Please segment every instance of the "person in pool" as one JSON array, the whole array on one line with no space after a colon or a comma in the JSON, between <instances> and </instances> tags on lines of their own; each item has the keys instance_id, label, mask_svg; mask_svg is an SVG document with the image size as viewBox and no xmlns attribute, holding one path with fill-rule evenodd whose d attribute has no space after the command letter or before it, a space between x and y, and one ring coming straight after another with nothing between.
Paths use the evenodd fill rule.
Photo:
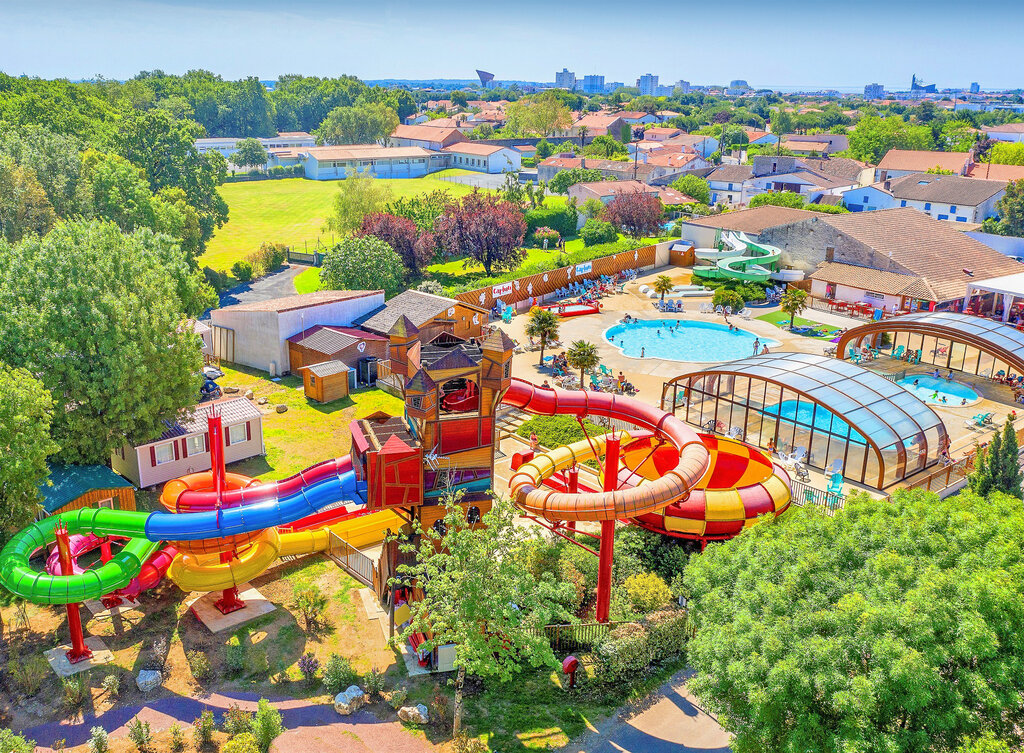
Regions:
<instances>
[{"instance_id":1,"label":"person in pool","mask_svg":"<svg viewBox=\"0 0 1024 753\"><path fill-rule=\"evenodd\" d=\"M759 337L754 339L755 340L753 344L753 355L757 355L759 351L760 346L760 342Z\"/></svg>"},{"instance_id":2,"label":"person in pool","mask_svg":"<svg viewBox=\"0 0 1024 753\"><path fill-rule=\"evenodd\" d=\"M919 379L915 379L913 383L913 385L915 388L919 386L920 385L920 381Z\"/></svg>"},{"instance_id":3,"label":"person in pool","mask_svg":"<svg viewBox=\"0 0 1024 753\"><path fill-rule=\"evenodd\" d=\"M952 381L954 372L952 371L954 370L949 370L948 374L945 377L947 381Z\"/></svg>"},{"instance_id":4,"label":"person in pool","mask_svg":"<svg viewBox=\"0 0 1024 753\"><path fill-rule=\"evenodd\" d=\"M967 404L967 402L966 398L963 398L962 401L961 406L966 406Z\"/></svg>"},{"instance_id":5,"label":"person in pool","mask_svg":"<svg viewBox=\"0 0 1024 753\"><path fill-rule=\"evenodd\" d=\"M934 401L938 399L938 393L936 389L930 397L930 399Z\"/></svg>"},{"instance_id":6,"label":"person in pool","mask_svg":"<svg viewBox=\"0 0 1024 753\"><path fill-rule=\"evenodd\" d=\"M940 378L940 372L938 368L937 368L932 372L931 376L935 378Z\"/></svg>"},{"instance_id":7,"label":"person in pool","mask_svg":"<svg viewBox=\"0 0 1024 753\"><path fill-rule=\"evenodd\" d=\"M942 395L940 402L944 404L948 402L947 399L946 395Z\"/></svg>"},{"instance_id":8,"label":"person in pool","mask_svg":"<svg viewBox=\"0 0 1024 753\"><path fill-rule=\"evenodd\" d=\"M641 358L644 358L645 356L645 347L642 346L641 351Z\"/></svg>"}]
</instances>

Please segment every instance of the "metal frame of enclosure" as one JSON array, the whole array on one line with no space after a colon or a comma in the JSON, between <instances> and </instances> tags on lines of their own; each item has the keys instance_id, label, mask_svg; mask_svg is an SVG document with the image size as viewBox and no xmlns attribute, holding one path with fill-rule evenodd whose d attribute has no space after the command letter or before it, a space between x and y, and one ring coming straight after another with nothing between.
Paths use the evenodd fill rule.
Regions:
<instances>
[{"instance_id":1,"label":"metal frame of enclosure","mask_svg":"<svg viewBox=\"0 0 1024 753\"><path fill-rule=\"evenodd\" d=\"M685 415L686 422L725 434L738 428L744 441L768 449L770 441L781 453L805 447L808 465L825 470L839 460L845 479L882 489L939 462L942 449L948 445L947 429L937 414L909 391L875 373L848 362L808 353L781 353L743 359L678 376L663 385L662 409Z\"/></svg>"},{"instance_id":2,"label":"metal frame of enclosure","mask_svg":"<svg viewBox=\"0 0 1024 753\"><path fill-rule=\"evenodd\" d=\"M951 370L988 377L999 372L1024 374L1024 333L998 321L975 316L950 312L920 312L872 322L851 329L842 335L837 346L836 358L848 359L850 346L859 347L867 343L879 344L883 334L889 334L890 342L885 345L886 350L903 345L905 351L921 351L920 363Z\"/></svg>"}]
</instances>

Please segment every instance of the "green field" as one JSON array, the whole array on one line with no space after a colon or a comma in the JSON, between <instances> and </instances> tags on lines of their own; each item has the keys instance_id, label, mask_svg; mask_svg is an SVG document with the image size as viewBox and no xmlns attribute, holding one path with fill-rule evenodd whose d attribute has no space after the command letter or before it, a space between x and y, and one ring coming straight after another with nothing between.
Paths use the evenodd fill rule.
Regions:
<instances>
[{"instance_id":1,"label":"green field","mask_svg":"<svg viewBox=\"0 0 1024 753\"><path fill-rule=\"evenodd\" d=\"M205 253L199 259L200 265L227 270L236 261L257 250L263 241L287 244L298 250L315 246L318 239L330 245L332 234L322 231L331 210L339 181L317 181L300 178L285 179L223 184L219 189L229 207L229 220L212 238ZM447 170L418 179L381 179L380 183L389 185L395 198L412 196L443 188L458 196L471 192L472 186L444 181L443 177L474 173L462 170Z\"/></svg>"}]
</instances>

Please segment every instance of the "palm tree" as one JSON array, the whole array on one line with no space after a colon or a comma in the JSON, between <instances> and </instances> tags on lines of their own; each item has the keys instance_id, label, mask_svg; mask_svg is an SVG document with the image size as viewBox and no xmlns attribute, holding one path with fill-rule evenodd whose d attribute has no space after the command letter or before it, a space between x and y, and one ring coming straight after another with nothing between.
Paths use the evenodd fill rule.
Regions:
<instances>
[{"instance_id":1,"label":"palm tree","mask_svg":"<svg viewBox=\"0 0 1024 753\"><path fill-rule=\"evenodd\" d=\"M578 127L578 136L579 134L581 148L585 146L585 139L589 131L588 127L586 125L582 125Z\"/></svg>"},{"instance_id":2,"label":"palm tree","mask_svg":"<svg viewBox=\"0 0 1024 753\"><path fill-rule=\"evenodd\" d=\"M798 315L806 308L808 295L806 292L797 288L790 287L782 297L780 303L780 307L782 311L790 315L790 329L792 330Z\"/></svg>"},{"instance_id":3,"label":"palm tree","mask_svg":"<svg viewBox=\"0 0 1024 753\"><path fill-rule=\"evenodd\" d=\"M655 280L653 286L654 292L661 294L661 300L663 303L666 293L671 292L673 288L673 282L669 276L664 274L658 276Z\"/></svg>"},{"instance_id":4,"label":"palm tree","mask_svg":"<svg viewBox=\"0 0 1024 753\"><path fill-rule=\"evenodd\" d=\"M538 338L541 346L539 365L543 366L544 358L544 351L547 345L557 339L560 321L558 316L548 309L534 308L530 313L525 332L529 337Z\"/></svg>"},{"instance_id":5,"label":"palm tree","mask_svg":"<svg viewBox=\"0 0 1024 753\"><path fill-rule=\"evenodd\" d=\"M580 370L580 383L582 389L585 382L585 372L596 367L600 361L599 355L596 345L583 340L577 340L571 344L569 348L566 352L566 358L569 365Z\"/></svg>"}]
</instances>

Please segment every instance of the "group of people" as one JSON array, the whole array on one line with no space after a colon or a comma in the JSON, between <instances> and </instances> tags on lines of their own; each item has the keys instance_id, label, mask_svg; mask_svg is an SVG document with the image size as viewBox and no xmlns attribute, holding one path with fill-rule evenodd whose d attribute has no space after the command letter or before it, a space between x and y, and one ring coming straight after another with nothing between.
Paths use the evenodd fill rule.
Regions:
<instances>
[{"instance_id":1,"label":"group of people","mask_svg":"<svg viewBox=\"0 0 1024 753\"><path fill-rule=\"evenodd\" d=\"M753 350L752 354L753 356L769 354L769 350L767 344L761 343L761 342L758 336L753 343ZM734 328L738 331L739 331L739 328ZM732 325L729 326L732 328Z\"/></svg>"},{"instance_id":2,"label":"group of people","mask_svg":"<svg viewBox=\"0 0 1024 753\"><path fill-rule=\"evenodd\" d=\"M564 376L568 371L569 366L568 365L567 358L564 353L554 355L552 362L553 376Z\"/></svg>"}]
</instances>

